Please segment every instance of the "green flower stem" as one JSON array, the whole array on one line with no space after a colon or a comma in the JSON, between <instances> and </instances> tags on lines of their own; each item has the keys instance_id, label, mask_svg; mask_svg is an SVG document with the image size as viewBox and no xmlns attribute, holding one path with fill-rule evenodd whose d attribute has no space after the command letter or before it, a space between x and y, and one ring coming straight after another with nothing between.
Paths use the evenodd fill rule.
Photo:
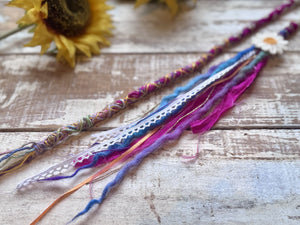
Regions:
<instances>
[{"instance_id":1,"label":"green flower stem","mask_svg":"<svg viewBox=\"0 0 300 225\"><path fill-rule=\"evenodd\" d=\"M33 25L34 24L30 24L28 25L24 25L17 28L7 33L0 36L0 40L2 40L14 34L27 28Z\"/></svg>"}]
</instances>

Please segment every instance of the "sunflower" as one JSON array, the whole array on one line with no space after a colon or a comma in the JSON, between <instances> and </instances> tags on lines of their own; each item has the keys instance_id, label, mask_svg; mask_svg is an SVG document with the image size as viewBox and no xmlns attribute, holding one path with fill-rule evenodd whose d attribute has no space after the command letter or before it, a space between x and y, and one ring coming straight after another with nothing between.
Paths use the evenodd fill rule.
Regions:
<instances>
[{"instance_id":1,"label":"sunflower","mask_svg":"<svg viewBox=\"0 0 300 225\"><path fill-rule=\"evenodd\" d=\"M110 31L113 27L111 21L110 15L106 12L113 7L106 5L106 0L23 0L13 0L7 5L21 8L26 11L24 16L17 22L20 26L31 24L35 24L33 39L25 45L31 47L41 45L41 54L45 53L49 48L52 41L54 41L57 49L57 60L62 61L66 60L73 68L75 65L75 56L77 51L84 53L86 56L90 57L94 54L100 54L100 45L107 46L110 44L106 37L112 36Z\"/></svg>"},{"instance_id":2,"label":"sunflower","mask_svg":"<svg viewBox=\"0 0 300 225\"><path fill-rule=\"evenodd\" d=\"M170 10L173 16L177 14L178 10L178 5L177 0L160 0L165 3L166 3ZM152 0L136 0L135 8L136 7L138 7L143 4L149 3Z\"/></svg>"}]
</instances>

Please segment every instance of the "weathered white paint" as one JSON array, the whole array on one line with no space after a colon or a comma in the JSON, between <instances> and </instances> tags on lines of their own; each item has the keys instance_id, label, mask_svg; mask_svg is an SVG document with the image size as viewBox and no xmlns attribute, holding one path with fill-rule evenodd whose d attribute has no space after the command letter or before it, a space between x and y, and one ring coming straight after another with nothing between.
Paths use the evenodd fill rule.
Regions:
<instances>
[{"instance_id":1,"label":"weathered white paint","mask_svg":"<svg viewBox=\"0 0 300 225\"><path fill-rule=\"evenodd\" d=\"M211 131L201 137L200 142L200 157L193 161L182 160L181 155L192 155L196 150L197 138L188 131L174 144L169 144L145 160L138 169L133 171L118 189L111 194L100 208L95 207L89 218L83 217L74 224L114 224L122 222L122 224L160 224L176 224L181 223L194 224L199 222L204 223L229 224L266 224L270 223L279 224L297 224L299 220L299 172L300 164L299 151L300 135L299 131L271 130L226 130L224 131ZM26 225L45 207L68 188L68 185L74 185L80 181L53 182L46 184L41 184L23 192L17 193L14 189L22 180L50 166L63 160L63 156L83 150L92 140L85 135L80 139L72 139L52 153L48 153L15 174L10 174L0 181L1 190L0 195L1 199L15 208L7 207L0 211L0 218L7 224L19 224L14 222L22 220ZM53 209L41 224L54 224L67 222L77 212L83 208L88 200L88 187L85 187ZM47 133L0 133L0 149L5 149L7 145L17 147L26 140L40 139ZM113 176L94 184L94 197L99 196L104 186ZM27 206L28 213L26 217L20 212ZM130 203L130 210L125 210Z\"/></svg>"},{"instance_id":2,"label":"weathered white paint","mask_svg":"<svg viewBox=\"0 0 300 225\"><path fill-rule=\"evenodd\" d=\"M38 60L37 62L32 60L25 60L24 61L25 57L11 57L6 60L1 62L2 69L0 73L4 75L7 74L15 76L23 76L28 75L28 70L33 69L33 68L40 71L46 70L48 72L55 72L55 68L53 67L48 66L50 62L54 62L56 58L52 57L43 56L43 60ZM40 56L36 56L36 60L40 58Z\"/></svg>"},{"instance_id":3,"label":"weathered white paint","mask_svg":"<svg viewBox=\"0 0 300 225\"><path fill-rule=\"evenodd\" d=\"M70 124L74 122L74 118L77 118L78 120L91 114L91 112L97 112L99 109L99 105L102 106L106 105L111 102L118 96L121 95L117 92L114 94L108 94L105 99L89 100L76 99L74 100L67 100L60 103L62 106L57 107L59 108L63 108L65 109L61 112L62 116L58 118L48 119L50 120L44 120L46 119L30 122L27 124L30 126L44 126L60 124ZM91 107L86 107L88 105Z\"/></svg>"},{"instance_id":4,"label":"weathered white paint","mask_svg":"<svg viewBox=\"0 0 300 225\"><path fill-rule=\"evenodd\" d=\"M71 69L62 65L55 64L55 59L50 56L42 57L35 55L21 55L17 57L14 55L2 56L2 63L0 64L2 85L6 87L0 95L9 98L19 82L24 83L39 82L39 88L28 88L27 92L14 100L9 106L11 110L0 110L0 127L7 129L19 128L23 126L27 128L37 128L41 125L46 126L57 127L74 122L83 117L101 110L115 99L123 97L131 91L172 71L196 60L200 56L196 54L144 54L114 55L108 54L93 58L88 62L79 64L75 72ZM300 56L296 53L289 53L282 57L272 59L254 83L242 97L236 107L224 116L216 126L217 128L236 127L277 127L281 125L288 127L299 127L300 123L299 106L299 89L300 81L298 77L300 68L298 63ZM128 110L107 123L103 123L103 127L113 127L125 124L144 114L158 104L162 97L172 92L176 86L182 86L187 81L182 79L162 92L158 92L133 106ZM20 109L23 105L27 95L34 98L34 104L25 105L29 109L20 113ZM214 60L216 63L229 57L233 54L226 54ZM25 63L19 63L14 67L14 60ZM36 63L41 65L35 68Z\"/></svg>"},{"instance_id":5,"label":"weathered white paint","mask_svg":"<svg viewBox=\"0 0 300 225\"><path fill-rule=\"evenodd\" d=\"M270 1L254 1L249 0L241 2L237 0L233 1L213 0L208 1L202 0L197 2L197 7L193 9L185 8L173 19L167 8L157 4L150 4L134 10L134 2L121 2L116 0L108 2L116 7L110 12L113 17L115 29L113 32L114 36L111 40L111 47L102 49L104 53L154 53L167 52L171 53L176 52L194 52L205 51L213 44L218 43L230 34L234 34L240 29L249 24L248 21L260 18L267 15L276 6L282 4L282 0ZM0 52L5 53L39 53L40 47L30 48L23 48L22 45L26 43L31 39L32 35L25 32L13 36L9 39L5 40L0 43ZM279 30L286 26L290 20L297 20L300 16L300 9L296 9L291 13L287 14L283 19L267 27L266 30ZM21 17L25 12L12 8L10 9L0 9L3 14L14 15L14 19L9 20L12 29L18 17ZM295 43L291 43L289 50L294 51L300 50L299 45ZM240 50L249 45L249 40L236 48ZM0 32L3 33L4 28L0 28ZM300 37L299 33L296 37Z\"/></svg>"},{"instance_id":6,"label":"weathered white paint","mask_svg":"<svg viewBox=\"0 0 300 225\"><path fill-rule=\"evenodd\" d=\"M78 220L73 224L245 224L299 224L300 216L299 170L300 166L299 95L299 33L292 38L288 54L272 59L259 77L234 109L225 114L213 130L199 137L187 130L177 142L168 144L147 159L125 179L121 186L111 194L100 208L95 207L89 215ZM81 117L98 111L115 98L122 97L131 90L198 59L202 52L244 26L251 20L263 16L282 1L233 1L197 1L197 7L192 10L186 7L174 20L163 6L152 4L133 10L133 2L111 1L117 7L111 11L114 17L116 29L111 48L102 49L105 54L91 59L81 58L74 71L55 62L55 57L47 55L38 56L39 48L23 48L22 45L30 40L31 34L24 32L0 42L0 128L13 132L0 132L0 152L16 148L30 141L40 141L47 134L56 127L77 121ZM82 179L41 184L18 194L14 188L23 180L52 165L61 162L68 154L75 154L85 149L93 143L89 135L96 132L85 132L79 138L73 137L64 144L45 154L16 173L0 178L0 195L2 206L0 213L1 224L28 224L58 196ZM53 209L40 224L64 224L85 206L89 198L88 186L82 189ZM173 87L146 99L97 129L118 126L131 121L147 112L166 94L171 92ZM0 34L12 29L23 11L1 6L0 15L5 22L0 24ZM280 29L292 19L299 19L300 13L299 9L286 15L279 21L266 28L267 30ZM114 176L94 184L94 196L98 197L106 183ZM201 153L196 160L188 161L180 157L194 155L198 145ZM235 52L249 45L248 41L230 50ZM231 53L217 58L214 64L230 57ZM34 129L39 132L26 132L25 128Z\"/></svg>"},{"instance_id":7,"label":"weathered white paint","mask_svg":"<svg viewBox=\"0 0 300 225\"><path fill-rule=\"evenodd\" d=\"M1 106L2 109L9 107L12 103L16 101L16 99L20 96L28 93L28 91L33 92L37 90L39 88L40 84L39 82L35 82L31 83L27 82L18 82L16 85L16 86L13 93L12 93L10 97L7 97L5 98L6 100ZM31 100L33 96L32 95L27 97L29 102ZM5 95L2 95L2 99L3 97Z\"/></svg>"}]
</instances>

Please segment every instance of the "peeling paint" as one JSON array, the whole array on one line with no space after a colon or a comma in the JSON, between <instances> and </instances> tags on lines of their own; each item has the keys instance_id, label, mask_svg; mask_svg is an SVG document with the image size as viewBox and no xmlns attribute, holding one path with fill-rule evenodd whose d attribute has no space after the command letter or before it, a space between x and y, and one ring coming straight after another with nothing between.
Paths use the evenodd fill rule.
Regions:
<instances>
[{"instance_id":1,"label":"peeling paint","mask_svg":"<svg viewBox=\"0 0 300 225\"><path fill-rule=\"evenodd\" d=\"M63 126L75 122L81 118L91 115L91 112L95 113L103 109L106 105L110 103L117 98L120 94L119 92L116 92L112 94L107 94L105 99L99 98L101 99L75 99L62 101L60 104L64 107L63 113L64 115L58 118L47 120L42 120L30 122L27 123L31 126L52 125L58 125ZM90 107L85 107L88 106Z\"/></svg>"},{"instance_id":2,"label":"peeling paint","mask_svg":"<svg viewBox=\"0 0 300 225\"><path fill-rule=\"evenodd\" d=\"M36 82L31 83L29 82L19 82L17 83L13 93L10 97L5 96L6 101L5 101L3 105L1 105L1 108L5 108L10 106L11 104L15 102L18 97L26 93L28 93L28 89L32 93L40 87L40 83L36 81ZM3 98L3 95L0 97Z\"/></svg>"}]
</instances>

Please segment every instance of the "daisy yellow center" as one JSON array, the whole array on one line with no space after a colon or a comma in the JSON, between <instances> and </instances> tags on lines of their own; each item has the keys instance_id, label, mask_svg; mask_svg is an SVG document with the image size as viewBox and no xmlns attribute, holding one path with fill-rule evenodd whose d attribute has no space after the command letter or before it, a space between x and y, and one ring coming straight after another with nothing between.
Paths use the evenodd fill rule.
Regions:
<instances>
[{"instance_id":1,"label":"daisy yellow center","mask_svg":"<svg viewBox=\"0 0 300 225\"><path fill-rule=\"evenodd\" d=\"M80 35L84 30L87 25L88 25L90 17L90 10L88 0L45 0L41 3L43 4L47 3L48 9L48 17L44 21L47 27L55 31L56 33L61 34L67 37L74 37Z\"/></svg>"},{"instance_id":2,"label":"daisy yellow center","mask_svg":"<svg viewBox=\"0 0 300 225\"><path fill-rule=\"evenodd\" d=\"M274 38L270 37L267 37L262 41L268 44L273 45L277 44L277 42Z\"/></svg>"}]
</instances>

